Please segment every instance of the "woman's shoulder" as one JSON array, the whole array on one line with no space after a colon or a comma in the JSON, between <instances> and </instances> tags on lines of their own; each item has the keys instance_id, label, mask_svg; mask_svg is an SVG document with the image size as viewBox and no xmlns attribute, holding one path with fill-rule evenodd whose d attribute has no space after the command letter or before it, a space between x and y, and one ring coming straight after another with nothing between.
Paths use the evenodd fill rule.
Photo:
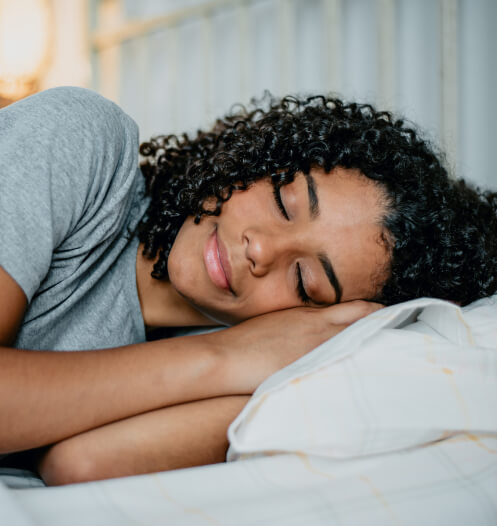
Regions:
<instances>
[{"instance_id":1,"label":"woman's shoulder","mask_svg":"<svg viewBox=\"0 0 497 526\"><path fill-rule=\"evenodd\" d=\"M115 103L94 91L85 88L70 86L60 86L43 91L21 100L2 110L4 125L13 120L18 124L31 122L40 130L57 128L58 130L76 134L84 132L94 134L100 138L103 134L115 137L123 133L137 135L138 131L136 123Z\"/></svg>"},{"instance_id":2,"label":"woman's shoulder","mask_svg":"<svg viewBox=\"0 0 497 526\"><path fill-rule=\"evenodd\" d=\"M126 227L141 179L138 170L138 134L136 125L117 105L92 91L73 87L62 87L45 91L17 102L0 111L0 239L2 247L0 263L22 288L30 302L42 284L48 282L56 249L65 254L86 254L96 247L105 242L111 243ZM62 282L58 275L53 274L53 283Z\"/></svg>"}]
</instances>

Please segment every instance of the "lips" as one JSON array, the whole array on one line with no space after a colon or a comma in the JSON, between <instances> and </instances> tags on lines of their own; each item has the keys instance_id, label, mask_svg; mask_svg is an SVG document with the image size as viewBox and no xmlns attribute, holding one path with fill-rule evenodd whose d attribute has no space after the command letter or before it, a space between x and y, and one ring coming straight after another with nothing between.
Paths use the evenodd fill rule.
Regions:
<instances>
[{"instance_id":1,"label":"lips","mask_svg":"<svg viewBox=\"0 0 497 526\"><path fill-rule=\"evenodd\" d=\"M231 270L227 259L225 247L218 242L217 229L215 229L209 237L204 248L204 261L207 272L212 282L218 287L223 289L230 290L229 274Z\"/></svg>"},{"instance_id":2,"label":"lips","mask_svg":"<svg viewBox=\"0 0 497 526\"><path fill-rule=\"evenodd\" d=\"M229 262L228 255L226 248L220 237L216 235L218 247L219 258L227 280L230 291L235 294L232 288L232 271L231 266Z\"/></svg>"}]
</instances>

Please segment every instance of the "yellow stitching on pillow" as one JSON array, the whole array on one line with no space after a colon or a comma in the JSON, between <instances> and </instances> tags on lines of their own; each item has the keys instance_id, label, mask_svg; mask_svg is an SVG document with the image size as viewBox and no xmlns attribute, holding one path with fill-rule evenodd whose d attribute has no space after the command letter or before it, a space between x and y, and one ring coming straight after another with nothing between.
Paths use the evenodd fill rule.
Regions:
<instances>
[{"instance_id":1,"label":"yellow stitching on pillow","mask_svg":"<svg viewBox=\"0 0 497 526\"><path fill-rule=\"evenodd\" d=\"M372 482L367 476L360 476L359 478L368 485L371 490L373 494L377 499L385 508L388 512L395 523L400 524L399 518L395 514L384 496L381 492Z\"/></svg>"},{"instance_id":2,"label":"yellow stitching on pillow","mask_svg":"<svg viewBox=\"0 0 497 526\"><path fill-rule=\"evenodd\" d=\"M456 399L459 404L465 423L465 428L470 430L471 426L471 419L464 399L457 386L456 382L454 378L454 373L452 369L443 367L441 370L448 378Z\"/></svg>"},{"instance_id":3,"label":"yellow stitching on pillow","mask_svg":"<svg viewBox=\"0 0 497 526\"><path fill-rule=\"evenodd\" d=\"M472 332L470 327L464 319L459 309L457 309L456 312L459 319L466 329L468 341L471 346L475 346L475 341L473 337Z\"/></svg>"},{"instance_id":4,"label":"yellow stitching on pillow","mask_svg":"<svg viewBox=\"0 0 497 526\"><path fill-rule=\"evenodd\" d=\"M161 481L159 476L154 472L151 477L154 482L158 488L160 493L172 504L176 505L181 508L184 512L193 514L198 516L204 519L209 523L215 526L221 526L221 523L220 523L212 517L208 515L202 510L199 508L189 508L179 501L170 496L166 491Z\"/></svg>"},{"instance_id":5,"label":"yellow stitching on pillow","mask_svg":"<svg viewBox=\"0 0 497 526\"><path fill-rule=\"evenodd\" d=\"M436 361L435 355L433 351L433 338L427 334L423 335L423 339L425 344L426 354L426 359L429 363L434 364L436 364L437 360Z\"/></svg>"},{"instance_id":6,"label":"yellow stitching on pillow","mask_svg":"<svg viewBox=\"0 0 497 526\"><path fill-rule=\"evenodd\" d=\"M489 453L493 454L497 454L497 450L490 448L479 439L481 438L477 436L470 433L466 433L467 438L472 441L479 447L480 447Z\"/></svg>"},{"instance_id":7,"label":"yellow stitching on pillow","mask_svg":"<svg viewBox=\"0 0 497 526\"><path fill-rule=\"evenodd\" d=\"M247 424L251 422L262 405L267 399L269 393L264 393L255 405L251 408L249 413L246 417L244 423Z\"/></svg>"},{"instance_id":8,"label":"yellow stitching on pillow","mask_svg":"<svg viewBox=\"0 0 497 526\"><path fill-rule=\"evenodd\" d=\"M331 480L333 480L336 478L334 476L328 473L318 469L312 466L310 459L308 455L302 451L295 451L294 453L302 462L305 468L310 472L314 474L319 475Z\"/></svg>"},{"instance_id":9,"label":"yellow stitching on pillow","mask_svg":"<svg viewBox=\"0 0 497 526\"><path fill-rule=\"evenodd\" d=\"M316 443L316 435L314 430L315 426L313 420L310 415L310 411L309 411L304 399L301 389L299 387L300 385L300 379L296 379L292 381L292 382L299 405L300 405L305 422L306 425L304 426L308 434L308 436L313 443ZM295 380L299 380L296 382Z\"/></svg>"}]
</instances>

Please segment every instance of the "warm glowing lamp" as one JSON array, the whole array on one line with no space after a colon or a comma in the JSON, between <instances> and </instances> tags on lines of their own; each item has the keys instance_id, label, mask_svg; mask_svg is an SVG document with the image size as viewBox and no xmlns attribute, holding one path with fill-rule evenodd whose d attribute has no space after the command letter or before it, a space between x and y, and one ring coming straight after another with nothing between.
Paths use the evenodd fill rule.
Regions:
<instances>
[{"instance_id":1,"label":"warm glowing lamp","mask_svg":"<svg viewBox=\"0 0 497 526\"><path fill-rule=\"evenodd\" d=\"M36 91L38 82L49 62L51 13L48 0L0 0L0 97L11 100L16 100Z\"/></svg>"}]
</instances>

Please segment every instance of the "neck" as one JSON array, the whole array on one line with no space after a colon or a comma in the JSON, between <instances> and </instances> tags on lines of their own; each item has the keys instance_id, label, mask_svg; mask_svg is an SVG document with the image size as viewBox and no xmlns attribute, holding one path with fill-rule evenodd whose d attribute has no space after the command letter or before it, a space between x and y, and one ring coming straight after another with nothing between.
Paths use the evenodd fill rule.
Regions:
<instances>
[{"instance_id":1,"label":"neck","mask_svg":"<svg viewBox=\"0 0 497 526\"><path fill-rule=\"evenodd\" d=\"M136 262L136 277L138 294L143 318L147 328L166 327L209 326L216 324L197 310L177 292L168 280L159 280L151 277L155 259L151 260L143 256L143 244L139 243Z\"/></svg>"}]
</instances>

